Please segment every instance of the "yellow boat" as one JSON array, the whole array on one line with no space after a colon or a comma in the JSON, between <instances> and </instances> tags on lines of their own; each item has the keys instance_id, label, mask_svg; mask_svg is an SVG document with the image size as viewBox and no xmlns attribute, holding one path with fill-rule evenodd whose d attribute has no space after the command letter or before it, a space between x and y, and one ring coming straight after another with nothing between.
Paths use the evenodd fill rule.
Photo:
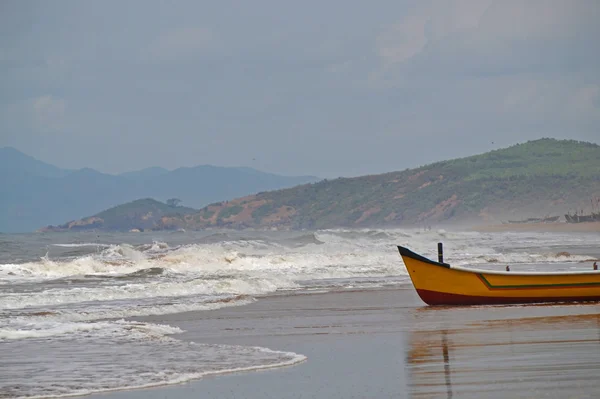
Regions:
<instances>
[{"instance_id":1,"label":"yellow boat","mask_svg":"<svg viewBox=\"0 0 600 399\"><path fill-rule=\"evenodd\" d=\"M443 252L440 244L438 244L438 262L434 261L417 254L402 246L397 246L414 286L421 299L429 305L466 305L562 302L600 301L600 270L544 273L532 272L491 271L453 266L443 262Z\"/></svg>"}]
</instances>

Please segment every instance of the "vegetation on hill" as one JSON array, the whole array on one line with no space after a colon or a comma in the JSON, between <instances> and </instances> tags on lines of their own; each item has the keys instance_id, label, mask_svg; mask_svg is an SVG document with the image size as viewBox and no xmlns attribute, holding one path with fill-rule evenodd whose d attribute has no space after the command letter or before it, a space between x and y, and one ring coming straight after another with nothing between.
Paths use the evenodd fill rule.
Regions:
<instances>
[{"instance_id":1,"label":"vegetation on hill","mask_svg":"<svg viewBox=\"0 0 600 399\"><path fill-rule=\"evenodd\" d=\"M457 222L497 222L508 219L531 216L562 215L572 210L589 206L590 198L600 195L600 145L570 140L541 139L474 156L439 162L413 169L376 175L328 180L249 196L212 204L195 213L163 216L154 229L202 229L207 227L312 229L321 228L417 225Z\"/></svg>"},{"instance_id":2,"label":"vegetation on hill","mask_svg":"<svg viewBox=\"0 0 600 399\"><path fill-rule=\"evenodd\" d=\"M600 193L600 145L570 140L541 139L478 155L440 162L405 171L351 178L343 178L274 191L208 206L190 220L170 221L171 225L186 225L192 228L204 228L209 226L244 227L321 228L414 225L459 221L472 222L499 222L509 217L557 215L589 205L590 198Z\"/></svg>"},{"instance_id":3,"label":"vegetation on hill","mask_svg":"<svg viewBox=\"0 0 600 399\"><path fill-rule=\"evenodd\" d=\"M149 198L134 201L105 210L93 216L76 221L72 221L58 226L49 226L43 229L43 231L86 230L92 229L116 231L128 231L134 229L142 231L161 228L161 221L163 217L183 217L184 215L197 212L196 209L176 205L177 201L172 201L170 205Z\"/></svg>"}]
</instances>

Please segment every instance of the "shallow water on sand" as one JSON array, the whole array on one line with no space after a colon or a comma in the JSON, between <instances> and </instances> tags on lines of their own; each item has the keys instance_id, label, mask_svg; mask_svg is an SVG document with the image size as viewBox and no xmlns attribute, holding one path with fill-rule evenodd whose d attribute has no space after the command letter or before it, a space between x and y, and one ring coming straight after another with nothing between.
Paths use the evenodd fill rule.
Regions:
<instances>
[{"instance_id":1,"label":"shallow water on sand","mask_svg":"<svg viewBox=\"0 0 600 399\"><path fill-rule=\"evenodd\" d=\"M268 297L242 308L230 308L214 311L150 317L147 321L163 321L185 329L182 339L200 342L266 346L282 351L296 351L307 356L307 361L295 366L262 373L249 373L207 378L197 382L165 388L98 395L98 399L210 398L214 399L373 398L597 398L600 391L600 328L598 324L598 306L594 304L568 305L495 306L434 308L423 306L411 286L396 289L341 291L335 293Z\"/></svg>"}]
</instances>

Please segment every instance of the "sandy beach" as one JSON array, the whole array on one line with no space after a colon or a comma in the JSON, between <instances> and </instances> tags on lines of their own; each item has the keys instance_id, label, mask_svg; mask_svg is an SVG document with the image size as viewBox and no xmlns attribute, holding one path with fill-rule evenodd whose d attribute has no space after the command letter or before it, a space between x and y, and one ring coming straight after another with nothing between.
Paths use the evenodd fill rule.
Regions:
<instances>
[{"instance_id":1,"label":"sandy beach","mask_svg":"<svg viewBox=\"0 0 600 399\"><path fill-rule=\"evenodd\" d=\"M176 398L488 398L597 398L600 389L600 317L597 304L436 308L424 306L408 284L397 289L384 289L264 297L249 305L206 312L192 312L138 319L177 326L187 331L175 338L202 343L260 346L275 350L290 351L305 355L307 360L294 366L276 369L214 376L183 384L149 389L124 391L88 396L99 399Z\"/></svg>"}]
</instances>

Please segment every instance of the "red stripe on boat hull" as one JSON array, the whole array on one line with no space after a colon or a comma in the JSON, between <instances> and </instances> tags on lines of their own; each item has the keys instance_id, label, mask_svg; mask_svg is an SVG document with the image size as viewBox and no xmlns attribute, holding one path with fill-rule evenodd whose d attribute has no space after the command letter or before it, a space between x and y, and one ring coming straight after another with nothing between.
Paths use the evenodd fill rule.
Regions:
<instances>
[{"instance_id":1,"label":"red stripe on boat hull","mask_svg":"<svg viewBox=\"0 0 600 399\"><path fill-rule=\"evenodd\" d=\"M465 295L445 293L421 289L416 290L422 300L429 305L475 305L498 304L540 303L547 302L579 302L600 301L600 296L592 297L539 297L535 298L531 297L498 297L476 296Z\"/></svg>"}]
</instances>

